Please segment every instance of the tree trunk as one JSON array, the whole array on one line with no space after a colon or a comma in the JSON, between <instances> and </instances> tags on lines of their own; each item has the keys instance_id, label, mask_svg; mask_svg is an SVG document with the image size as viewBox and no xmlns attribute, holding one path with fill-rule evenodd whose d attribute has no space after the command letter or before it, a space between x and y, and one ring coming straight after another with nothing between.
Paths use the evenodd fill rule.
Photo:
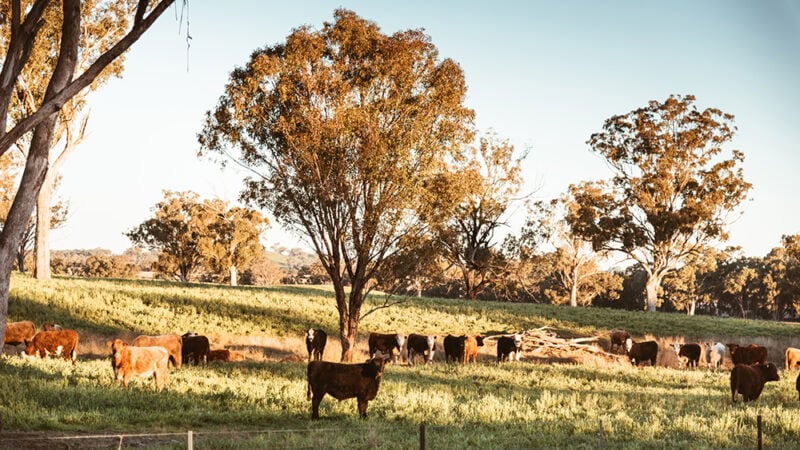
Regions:
<instances>
[{"instance_id":1,"label":"tree trunk","mask_svg":"<svg viewBox=\"0 0 800 450\"><path fill-rule=\"evenodd\" d=\"M572 269L572 276L570 290L570 306L574 307L578 306L577 302L578 282L578 270L577 266Z\"/></svg>"},{"instance_id":2,"label":"tree trunk","mask_svg":"<svg viewBox=\"0 0 800 450\"><path fill-rule=\"evenodd\" d=\"M650 275L646 283L647 307L647 312L656 312L657 302L658 298L657 296L661 281L661 277L654 275Z\"/></svg>"},{"instance_id":3,"label":"tree trunk","mask_svg":"<svg viewBox=\"0 0 800 450\"><path fill-rule=\"evenodd\" d=\"M21 273L25 273L25 253L21 243L19 250L18 248L17 257L17 261L18 269Z\"/></svg>"},{"instance_id":4,"label":"tree trunk","mask_svg":"<svg viewBox=\"0 0 800 450\"><path fill-rule=\"evenodd\" d=\"M47 280L51 279L50 242L49 237L51 222L52 181L55 179L48 174L41 188L37 197L36 212L36 225L34 254L35 252L34 277L39 280Z\"/></svg>"},{"instance_id":5,"label":"tree trunk","mask_svg":"<svg viewBox=\"0 0 800 450\"><path fill-rule=\"evenodd\" d=\"M687 309L687 315L689 316L693 316L695 315L696 301L695 299L692 299L688 308Z\"/></svg>"},{"instance_id":6,"label":"tree trunk","mask_svg":"<svg viewBox=\"0 0 800 450\"><path fill-rule=\"evenodd\" d=\"M237 269L235 265L231 265L230 268L230 286L237 286L238 284L237 273Z\"/></svg>"}]
</instances>

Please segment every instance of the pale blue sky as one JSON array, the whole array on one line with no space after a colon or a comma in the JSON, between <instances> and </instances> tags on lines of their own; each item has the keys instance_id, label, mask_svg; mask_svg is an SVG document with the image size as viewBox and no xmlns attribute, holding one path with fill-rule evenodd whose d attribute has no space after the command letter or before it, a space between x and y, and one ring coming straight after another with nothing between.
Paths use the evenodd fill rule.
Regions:
<instances>
[{"instance_id":1,"label":"pale blue sky","mask_svg":"<svg viewBox=\"0 0 800 450\"><path fill-rule=\"evenodd\" d=\"M377 23L386 34L409 28L425 28L442 55L461 63L468 85L467 105L475 109L479 130L491 128L520 148L531 148L524 170L529 187L540 186L536 197L550 198L564 192L570 183L608 177L607 165L584 144L591 134L600 130L605 119L674 94L695 94L699 108L716 107L735 115L739 132L732 146L745 152L745 177L755 185L740 217L732 226L729 244L742 246L746 254L761 256L778 244L782 234L800 233L800 214L796 197L800 155L800 1L554 1L550 2L422 1L388 2L376 1L302 2L190 0L189 23L192 40L188 54L172 9L135 45L128 56L124 78L112 81L92 96L88 138L65 165L60 193L72 203L69 223L54 234L54 249L104 247L119 252L131 245L122 233L146 219L164 189L191 191L235 201L241 186L236 170L220 171L214 163L198 159L196 137L205 111L214 106L233 67L245 64L253 49L283 41L293 28L305 24L319 28L339 5ZM269 232L266 240L293 247L298 239L275 226ZM511 221L516 225L524 219L518 213Z\"/></svg>"}]
</instances>

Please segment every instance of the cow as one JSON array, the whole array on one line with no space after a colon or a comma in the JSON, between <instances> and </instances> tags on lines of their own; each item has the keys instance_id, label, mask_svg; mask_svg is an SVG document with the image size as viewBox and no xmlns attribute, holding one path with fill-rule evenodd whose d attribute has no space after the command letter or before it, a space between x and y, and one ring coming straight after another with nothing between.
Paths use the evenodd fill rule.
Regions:
<instances>
[{"instance_id":1,"label":"cow","mask_svg":"<svg viewBox=\"0 0 800 450\"><path fill-rule=\"evenodd\" d=\"M60 331L41 331L35 334L31 340L25 340L25 346L24 355L30 357L39 357L43 358L49 355L61 356L66 360L76 364L79 335L75 330L64 330Z\"/></svg>"},{"instance_id":2,"label":"cow","mask_svg":"<svg viewBox=\"0 0 800 450\"><path fill-rule=\"evenodd\" d=\"M483 340L483 336L478 335L474 336L462 336L465 340L464 349L464 353L463 362L467 364L471 358L473 362L477 362L478 347L482 347L484 345Z\"/></svg>"},{"instance_id":3,"label":"cow","mask_svg":"<svg viewBox=\"0 0 800 450\"><path fill-rule=\"evenodd\" d=\"M454 336L449 334L444 338L443 343L447 363L448 362L464 361L464 354L466 338L465 336Z\"/></svg>"},{"instance_id":4,"label":"cow","mask_svg":"<svg viewBox=\"0 0 800 450\"><path fill-rule=\"evenodd\" d=\"M30 321L22 321L18 322L8 322L6 326L6 330L3 343L14 346L24 343L28 340L31 340L36 332L34 323Z\"/></svg>"},{"instance_id":5,"label":"cow","mask_svg":"<svg viewBox=\"0 0 800 450\"><path fill-rule=\"evenodd\" d=\"M683 364L685 358L686 362L686 367L694 366L697 369L702 352L701 346L693 343L687 344L683 344L673 343L673 348L678 356L679 369Z\"/></svg>"},{"instance_id":6,"label":"cow","mask_svg":"<svg viewBox=\"0 0 800 450\"><path fill-rule=\"evenodd\" d=\"M415 355L422 355L426 364L433 361L436 346L435 342L436 336L432 335L428 335L410 334L407 339L407 360L410 365L414 364Z\"/></svg>"},{"instance_id":7,"label":"cow","mask_svg":"<svg viewBox=\"0 0 800 450\"><path fill-rule=\"evenodd\" d=\"M728 346L730 350L732 360L734 365L741 364L753 365L758 364L766 364L768 356L766 348L752 344L746 347L736 345L738 344L729 343Z\"/></svg>"},{"instance_id":8,"label":"cow","mask_svg":"<svg viewBox=\"0 0 800 450\"><path fill-rule=\"evenodd\" d=\"M117 384L122 383L127 390L131 376L136 376L147 379L153 375L156 389L159 393L168 381L169 373L168 367L170 356L169 352L162 346L130 346L118 338L114 341L108 341L107 345L111 350L112 365L114 370L114 377Z\"/></svg>"},{"instance_id":9,"label":"cow","mask_svg":"<svg viewBox=\"0 0 800 450\"><path fill-rule=\"evenodd\" d=\"M205 336L198 335L191 332L189 332L181 336L181 359L182 363L187 363L191 360L196 366L201 362L205 365L208 361L210 346L209 339Z\"/></svg>"},{"instance_id":10,"label":"cow","mask_svg":"<svg viewBox=\"0 0 800 450\"><path fill-rule=\"evenodd\" d=\"M182 337L176 334L170 334L166 335L152 336L142 335L133 340L132 346L139 347L143 347L160 346L166 349L170 356L170 360L175 368L180 368L182 363Z\"/></svg>"},{"instance_id":11,"label":"cow","mask_svg":"<svg viewBox=\"0 0 800 450\"><path fill-rule=\"evenodd\" d=\"M511 336L502 336L498 338L497 347L497 361L498 363L507 359L509 361L520 361L521 354L522 334L515 334ZM515 353L513 358L510 353Z\"/></svg>"},{"instance_id":12,"label":"cow","mask_svg":"<svg viewBox=\"0 0 800 450\"><path fill-rule=\"evenodd\" d=\"M796 389L798 392L798 400L800 400L800 374L798 374L798 376L795 385L796 383Z\"/></svg>"},{"instance_id":13,"label":"cow","mask_svg":"<svg viewBox=\"0 0 800 450\"><path fill-rule=\"evenodd\" d=\"M717 369L721 367L724 361L726 350L725 345L719 342L715 343L710 342L705 344L706 348L706 353L708 357L708 367L718 368Z\"/></svg>"},{"instance_id":14,"label":"cow","mask_svg":"<svg viewBox=\"0 0 800 450\"><path fill-rule=\"evenodd\" d=\"M800 349L788 347L785 353L785 371L793 371L797 364L800 363Z\"/></svg>"},{"instance_id":15,"label":"cow","mask_svg":"<svg viewBox=\"0 0 800 450\"><path fill-rule=\"evenodd\" d=\"M315 360L322 360L324 351L327 341L327 334L321 329L313 330L315 329L308 329L305 341L308 353L308 361Z\"/></svg>"},{"instance_id":16,"label":"cow","mask_svg":"<svg viewBox=\"0 0 800 450\"><path fill-rule=\"evenodd\" d=\"M235 361L243 361L244 357L241 353L234 351L226 349L219 350L210 350L208 361L222 361L226 362Z\"/></svg>"},{"instance_id":17,"label":"cow","mask_svg":"<svg viewBox=\"0 0 800 450\"><path fill-rule=\"evenodd\" d=\"M384 355L388 354L396 364L406 340L404 335L399 333L395 334L370 333L368 339L369 352L370 358L374 358L379 350ZM395 349L397 350L397 355L393 354Z\"/></svg>"},{"instance_id":18,"label":"cow","mask_svg":"<svg viewBox=\"0 0 800 450\"><path fill-rule=\"evenodd\" d=\"M612 353L614 352L615 348L623 348L624 350L626 340L631 338L631 335L627 331L623 330L615 329L610 332L609 335L611 344L610 345L609 352Z\"/></svg>"},{"instance_id":19,"label":"cow","mask_svg":"<svg viewBox=\"0 0 800 450\"><path fill-rule=\"evenodd\" d=\"M63 327L57 324L56 324L49 322L44 322L41 327L41 331L63 331Z\"/></svg>"},{"instance_id":20,"label":"cow","mask_svg":"<svg viewBox=\"0 0 800 450\"><path fill-rule=\"evenodd\" d=\"M639 366L642 362L650 360L651 366L655 366L658 352L658 344L654 341L647 341L635 343L629 337L626 341L625 346L626 353L633 364Z\"/></svg>"},{"instance_id":21,"label":"cow","mask_svg":"<svg viewBox=\"0 0 800 450\"><path fill-rule=\"evenodd\" d=\"M347 364L322 361L312 361L308 363L307 372L307 398L312 399L312 419L319 419L319 406L324 396L328 394L340 401L345 399L356 398L358 403L358 412L362 418L366 418L368 402L376 397L387 360L380 355L360 364Z\"/></svg>"},{"instance_id":22,"label":"cow","mask_svg":"<svg viewBox=\"0 0 800 450\"><path fill-rule=\"evenodd\" d=\"M772 363L760 364L753 365L743 364L736 364L731 373L730 383L731 387L732 402L736 403L738 394L742 394L744 402L748 402L758 399L767 381L780 381L777 371L777 367Z\"/></svg>"}]
</instances>

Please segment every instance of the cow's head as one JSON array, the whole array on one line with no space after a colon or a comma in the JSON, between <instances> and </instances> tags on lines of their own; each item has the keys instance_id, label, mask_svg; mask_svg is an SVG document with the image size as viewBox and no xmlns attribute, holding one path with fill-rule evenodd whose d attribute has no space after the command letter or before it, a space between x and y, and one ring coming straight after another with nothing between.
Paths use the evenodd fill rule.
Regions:
<instances>
[{"instance_id":1,"label":"cow's head","mask_svg":"<svg viewBox=\"0 0 800 450\"><path fill-rule=\"evenodd\" d=\"M23 342L25 346L20 355L25 358L30 358L38 356L36 348L31 340L25 339Z\"/></svg>"},{"instance_id":2,"label":"cow's head","mask_svg":"<svg viewBox=\"0 0 800 450\"><path fill-rule=\"evenodd\" d=\"M398 346L398 348L402 348L404 346L406 339L406 338L403 334L399 333L397 335L396 333L395 339Z\"/></svg>"},{"instance_id":3,"label":"cow's head","mask_svg":"<svg viewBox=\"0 0 800 450\"><path fill-rule=\"evenodd\" d=\"M515 347L520 347L522 340L522 335L518 333L516 334L514 334L513 337Z\"/></svg>"},{"instance_id":4,"label":"cow's head","mask_svg":"<svg viewBox=\"0 0 800 450\"><path fill-rule=\"evenodd\" d=\"M366 378L373 378L379 381L382 377L386 363L388 362L390 358L384 356L378 352L375 357L366 361L362 374Z\"/></svg>"},{"instance_id":5,"label":"cow's head","mask_svg":"<svg viewBox=\"0 0 800 450\"><path fill-rule=\"evenodd\" d=\"M676 354L680 352L681 344L677 343L673 343L672 346Z\"/></svg>"},{"instance_id":6,"label":"cow's head","mask_svg":"<svg viewBox=\"0 0 800 450\"><path fill-rule=\"evenodd\" d=\"M182 335L182 338L185 338L197 336L197 335L195 332L191 331L187 331L186 333Z\"/></svg>"},{"instance_id":7,"label":"cow's head","mask_svg":"<svg viewBox=\"0 0 800 450\"><path fill-rule=\"evenodd\" d=\"M478 346L480 347L484 346L484 336L478 335L476 335L475 338Z\"/></svg>"},{"instance_id":8,"label":"cow's head","mask_svg":"<svg viewBox=\"0 0 800 450\"><path fill-rule=\"evenodd\" d=\"M627 338L625 341L625 348L627 352L630 352L633 344L633 342L631 338Z\"/></svg>"},{"instance_id":9,"label":"cow's head","mask_svg":"<svg viewBox=\"0 0 800 450\"><path fill-rule=\"evenodd\" d=\"M759 370L760 370L766 381L781 381L777 371L777 367L772 362L764 364L758 364L757 366Z\"/></svg>"},{"instance_id":10,"label":"cow's head","mask_svg":"<svg viewBox=\"0 0 800 450\"><path fill-rule=\"evenodd\" d=\"M730 351L731 355L732 354L736 351L735 350L739 348L739 345L734 343L730 343L726 345Z\"/></svg>"},{"instance_id":11,"label":"cow's head","mask_svg":"<svg viewBox=\"0 0 800 450\"><path fill-rule=\"evenodd\" d=\"M120 339L116 339L115 341L108 341L107 345L111 350L111 356L114 367L118 367L122 361L122 350L129 345Z\"/></svg>"},{"instance_id":12,"label":"cow's head","mask_svg":"<svg viewBox=\"0 0 800 450\"><path fill-rule=\"evenodd\" d=\"M307 341L313 341L314 335L314 330L313 328L309 328L307 332L307 338L306 336Z\"/></svg>"}]
</instances>

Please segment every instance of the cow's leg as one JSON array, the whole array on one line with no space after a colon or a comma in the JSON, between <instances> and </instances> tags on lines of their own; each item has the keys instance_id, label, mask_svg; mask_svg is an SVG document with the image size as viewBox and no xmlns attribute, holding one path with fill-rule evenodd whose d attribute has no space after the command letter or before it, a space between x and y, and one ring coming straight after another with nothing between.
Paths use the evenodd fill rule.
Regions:
<instances>
[{"instance_id":1,"label":"cow's leg","mask_svg":"<svg viewBox=\"0 0 800 450\"><path fill-rule=\"evenodd\" d=\"M518 363L520 361L521 353L520 349L515 352L515 359Z\"/></svg>"},{"instance_id":2,"label":"cow's leg","mask_svg":"<svg viewBox=\"0 0 800 450\"><path fill-rule=\"evenodd\" d=\"M367 417L367 410L368 402L367 400L360 397L357 399L358 403L358 408L359 414L362 419L366 419Z\"/></svg>"},{"instance_id":3,"label":"cow's leg","mask_svg":"<svg viewBox=\"0 0 800 450\"><path fill-rule=\"evenodd\" d=\"M318 419L320 418L319 413L319 407L322 400L324 396L324 393L320 394L314 393L312 399L312 419Z\"/></svg>"},{"instance_id":4,"label":"cow's leg","mask_svg":"<svg viewBox=\"0 0 800 450\"><path fill-rule=\"evenodd\" d=\"M182 362L180 356L181 355L178 355L174 357L175 368L180 369L181 367Z\"/></svg>"}]
</instances>

